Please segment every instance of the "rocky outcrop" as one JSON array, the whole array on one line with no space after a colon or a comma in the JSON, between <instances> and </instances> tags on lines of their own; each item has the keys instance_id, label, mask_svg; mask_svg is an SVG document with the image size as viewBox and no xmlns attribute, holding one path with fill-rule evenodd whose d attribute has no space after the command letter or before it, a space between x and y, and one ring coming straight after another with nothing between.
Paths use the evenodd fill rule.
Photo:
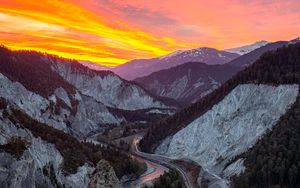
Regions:
<instances>
[{"instance_id":1,"label":"rocky outcrop","mask_svg":"<svg viewBox=\"0 0 300 188\"><path fill-rule=\"evenodd\" d=\"M120 188L121 186L121 185L112 167L107 161L103 160L102 160L98 162L96 169L93 174L88 185L88 188Z\"/></svg>"},{"instance_id":2,"label":"rocky outcrop","mask_svg":"<svg viewBox=\"0 0 300 188\"><path fill-rule=\"evenodd\" d=\"M53 127L80 137L85 135L93 131L101 129L101 125L110 124L119 124L122 120L122 118L118 118L108 111L105 105L89 97L83 95L77 91L74 97L78 103L75 107L72 106L66 91L62 87L55 90L54 94L46 98L40 95L27 90L24 86L17 82L12 81L0 73L0 88L7 88L5 89L0 89L0 97L4 98L30 116L40 122L45 123Z\"/></svg>"},{"instance_id":3,"label":"rocky outcrop","mask_svg":"<svg viewBox=\"0 0 300 188\"><path fill-rule=\"evenodd\" d=\"M77 88L81 93L87 96L91 97L97 101L102 103L107 106L127 110L135 110L153 108L166 108L167 106L160 101L156 99L151 96L143 89L137 85L122 79L118 76L111 72L105 71L98 71L90 70L78 64L74 64L74 62L58 62L51 62L53 70L57 72L61 76L71 84Z\"/></svg>"},{"instance_id":4,"label":"rocky outcrop","mask_svg":"<svg viewBox=\"0 0 300 188\"><path fill-rule=\"evenodd\" d=\"M18 128L11 122L1 116L0 124L1 124L0 144L2 145L8 142L13 137L19 137L25 140L30 144L24 152L22 156L18 158L14 154L1 151L0 154L0 187L6 188L24 188L45 187L49 188L56 187L61 187L64 185L67 187L76 187L80 188L86 186L89 179L89 174L95 169L87 164L81 167L79 167L77 173L69 175L65 175L62 170L63 157L54 145L35 137L26 129Z\"/></svg>"}]
</instances>

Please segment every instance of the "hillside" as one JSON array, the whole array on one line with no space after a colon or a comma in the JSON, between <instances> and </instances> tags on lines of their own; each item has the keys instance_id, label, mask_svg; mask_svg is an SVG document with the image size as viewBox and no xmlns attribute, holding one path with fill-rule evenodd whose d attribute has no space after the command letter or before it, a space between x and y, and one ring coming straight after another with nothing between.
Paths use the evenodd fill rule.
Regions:
<instances>
[{"instance_id":1,"label":"hillside","mask_svg":"<svg viewBox=\"0 0 300 188\"><path fill-rule=\"evenodd\" d=\"M223 83L229 79L242 68L228 65L208 65L204 63L194 62L189 62L166 70L162 70L151 74L145 77L135 79L134 81L138 83L151 92L157 95L170 98L175 99L181 103L187 105L198 100L202 97L208 94L218 87Z\"/></svg>"},{"instance_id":2,"label":"hillside","mask_svg":"<svg viewBox=\"0 0 300 188\"><path fill-rule=\"evenodd\" d=\"M0 187L10 187L11 184L15 187L73 187L75 188L86 187L94 173L102 173L99 175L103 177L115 175L115 181L105 182L108 184L113 184L117 187L120 178L125 175L132 174L138 174L139 169L141 164L131 159L126 155L115 151L109 148L103 148L86 143L82 143L72 136L33 119L29 116L21 111L15 108L15 106L4 99L0 97L0 121L1 125L0 132L0 142L1 170ZM99 171L95 168L99 161L108 161L107 166L113 174L103 171ZM138 168L127 168L134 166Z\"/></svg>"}]
</instances>

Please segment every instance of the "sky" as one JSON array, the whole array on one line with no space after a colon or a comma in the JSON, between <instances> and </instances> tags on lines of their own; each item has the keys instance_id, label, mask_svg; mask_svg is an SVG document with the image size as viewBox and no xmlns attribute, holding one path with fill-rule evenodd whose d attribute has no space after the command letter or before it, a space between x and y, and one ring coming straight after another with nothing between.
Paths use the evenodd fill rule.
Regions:
<instances>
[{"instance_id":1,"label":"sky","mask_svg":"<svg viewBox=\"0 0 300 188\"><path fill-rule=\"evenodd\" d=\"M85 60L108 66L115 66L133 59L150 58L165 55L177 50L188 49L206 46L221 49L236 47L262 40L272 41L289 40L300 36L300 0L170 0L44 0L40 1L34 0L0 0L0 43L14 50L25 49L45 52L72 59Z\"/></svg>"}]
</instances>

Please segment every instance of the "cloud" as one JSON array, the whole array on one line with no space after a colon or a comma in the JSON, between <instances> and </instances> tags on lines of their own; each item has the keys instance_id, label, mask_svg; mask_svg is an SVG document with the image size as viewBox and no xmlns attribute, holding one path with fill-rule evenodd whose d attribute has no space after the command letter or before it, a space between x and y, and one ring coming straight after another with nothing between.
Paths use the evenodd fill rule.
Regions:
<instances>
[{"instance_id":1,"label":"cloud","mask_svg":"<svg viewBox=\"0 0 300 188\"><path fill-rule=\"evenodd\" d=\"M150 26L148 27L155 26L166 26L174 24L178 24L176 20L164 15L160 12L156 11L153 11L149 9L141 7L136 7L128 5L124 7L121 7L122 12L126 14L127 17L131 20L139 23L145 26Z\"/></svg>"},{"instance_id":2,"label":"cloud","mask_svg":"<svg viewBox=\"0 0 300 188\"><path fill-rule=\"evenodd\" d=\"M96 0L96 3L99 8L99 12L100 11L104 9L108 12L115 14L122 17L122 19L123 19L137 23L143 26L148 26L146 27L155 26L167 26L175 24L177 24L176 20L166 15L159 11L152 10L152 9L136 5L137 6L135 6L128 4L122 4L117 2L113 0Z\"/></svg>"},{"instance_id":3,"label":"cloud","mask_svg":"<svg viewBox=\"0 0 300 188\"><path fill-rule=\"evenodd\" d=\"M197 0L175 0L171 1L151 0L138 1L134 0L52 0L41 3L35 0L1 0L0 7L0 43L15 49L29 49L49 52L66 57L92 61L99 63L114 65L121 64L131 59L153 57L163 55L179 49L188 49L201 46L207 46L221 49L265 39L270 41L285 40L297 37L300 31L300 0L221 0L215 1Z\"/></svg>"},{"instance_id":4,"label":"cloud","mask_svg":"<svg viewBox=\"0 0 300 188\"><path fill-rule=\"evenodd\" d=\"M198 37L206 35L206 31L205 33L204 31L200 26L194 25L178 25L175 30L176 34L182 36L200 36Z\"/></svg>"}]
</instances>

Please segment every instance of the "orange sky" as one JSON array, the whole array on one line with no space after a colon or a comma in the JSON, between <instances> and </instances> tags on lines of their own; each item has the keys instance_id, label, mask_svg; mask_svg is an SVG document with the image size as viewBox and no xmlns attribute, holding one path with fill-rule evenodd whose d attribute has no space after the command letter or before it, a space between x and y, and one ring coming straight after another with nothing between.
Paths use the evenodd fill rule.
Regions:
<instances>
[{"instance_id":1,"label":"orange sky","mask_svg":"<svg viewBox=\"0 0 300 188\"><path fill-rule=\"evenodd\" d=\"M30 49L59 55L64 57L91 61L101 64L113 66L124 63L129 60L139 58L148 58L167 54L176 50L205 46L221 49L233 47L261 40L275 41L280 40L288 40L300 36L300 0L294 0L167 0L163 1L159 0L45 0L41 1L33 0L0 0L0 43L14 49Z\"/></svg>"}]
</instances>

